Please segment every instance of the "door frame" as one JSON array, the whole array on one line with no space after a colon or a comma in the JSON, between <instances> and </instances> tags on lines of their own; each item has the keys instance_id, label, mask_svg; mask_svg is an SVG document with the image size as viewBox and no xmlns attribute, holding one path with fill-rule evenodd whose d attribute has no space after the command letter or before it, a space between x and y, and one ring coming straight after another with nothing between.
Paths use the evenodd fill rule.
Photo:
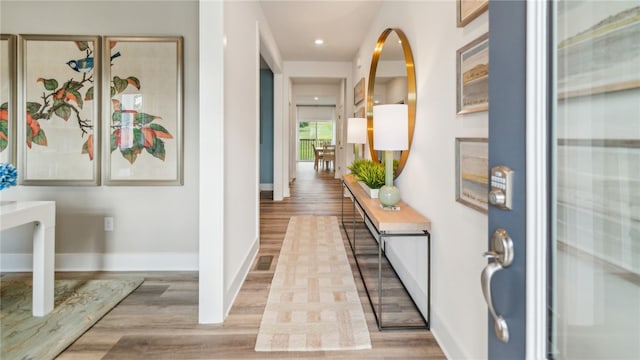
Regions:
<instances>
[{"instance_id":1,"label":"door frame","mask_svg":"<svg viewBox=\"0 0 640 360\"><path fill-rule=\"evenodd\" d=\"M526 202L526 265L526 359L540 359L547 358L549 333L547 307L550 297L548 266L551 235L552 198L551 183L552 179L550 141L552 137L550 101L554 91L550 49L552 35L550 3L546 1L527 1L526 53L526 174L527 191Z\"/></svg>"},{"instance_id":2,"label":"door frame","mask_svg":"<svg viewBox=\"0 0 640 360\"><path fill-rule=\"evenodd\" d=\"M524 310L518 304L505 302L504 293L494 293L493 297L505 307L507 321L518 334L505 349L494 336L493 319L489 317L488 345L489 349L488 356L494 358L507 358L516 354L527 359L547 359L548 349L549 327L547 306L551 295L549 288L548 254L552 230L552 208L550 144L552 137L550 102L554 95L550 48L553 33L550 21L550 11L553 5L546 1L522 1L509 4L493 0L490 5L490 50L499 46L495 53L504 56L509 46L516 46L515 53L509 54L509 59L522 62L502 70L514 72L519 66L526 73L517 81L524 81L524 93L521 98L506 98L502 101L524 99L524 114L505 109L503 104L490 106L498 106L494 118L490 118L490 165L513 165L516 175L514 196L518 202L525 201L524 207L515 206L513 212L504 213L490 206L489 237L495 228L505 226L516 240L515 256L525 251L522 279L525 283L524 294ZM505 157L504 152L517 144L513 137L525 140L523 165L518 167L513 161L513 157ZM524 34L525 40L524 49L504 38L504 30L510 28L514 34ZM496 279L502 292L512 290L516 298L522 296L520 290L500 284L499 275ZM514 11L527 20L521 23L501 16L515 15ZM519 271L506 268L504 274L513 280L519 277L512 272ZM492 136L500 137L500 144L492 143ZM524 175L524 184L516 179ZM524 121L524 127L519 126L516 121ZM521 235L526 241L517 240ZM494 16L500 21L491 21ZM524 52L524 56L514 54ZM520 187L527 188L522 192Z\"/></svg>"}]
</instances>

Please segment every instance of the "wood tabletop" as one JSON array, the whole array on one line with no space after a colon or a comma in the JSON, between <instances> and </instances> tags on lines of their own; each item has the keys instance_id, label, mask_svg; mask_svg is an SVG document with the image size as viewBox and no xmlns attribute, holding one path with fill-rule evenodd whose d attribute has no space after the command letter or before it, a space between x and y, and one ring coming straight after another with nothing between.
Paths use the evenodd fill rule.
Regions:
<instances>
[{"instance_id":1,"label":"wood tabletop","mask_svg":"<svg viewBox=\"0 0 640 360\"><path fill-rule=\"evenodd\" d=\"M401 210L395 211L385 210L381 208L379 200L375 198L371 198L359 184L353 175L344 175L343 179L344 183L367 214L375 227L381 232L410 232L431 231L431 221L420 214L403 201L401 201L397 204Z\"/></svg>"}]
</instances>

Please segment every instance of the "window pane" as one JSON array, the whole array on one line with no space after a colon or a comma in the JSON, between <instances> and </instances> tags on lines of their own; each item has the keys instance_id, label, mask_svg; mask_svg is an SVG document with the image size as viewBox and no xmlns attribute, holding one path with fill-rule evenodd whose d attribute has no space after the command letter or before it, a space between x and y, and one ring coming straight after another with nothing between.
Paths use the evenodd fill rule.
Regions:
<instances>
[{"instance_id":1,"label":"window pane","mask_svg":"<svg viewBox=\"0 0 640 360\"><path fill-rule=\"evenodd\" d=\"M557 359L636 359L640 357L640 5L638 1L566 1L557 1L554 12L555 30L555 69L556 95L554 113L555 139L555 217L553 263L552 344L551 351Z\"/></svg>"}]
</instances>

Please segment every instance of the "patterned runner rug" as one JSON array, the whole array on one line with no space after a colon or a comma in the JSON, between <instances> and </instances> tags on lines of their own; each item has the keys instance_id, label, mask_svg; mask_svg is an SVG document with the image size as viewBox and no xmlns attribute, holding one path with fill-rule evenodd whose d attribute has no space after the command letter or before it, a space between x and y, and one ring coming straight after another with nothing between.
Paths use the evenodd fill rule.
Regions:
<instances>
[{"instance_id":1,"label":"patterned runner rug","mask_svg":"<svg viewBox=\"0 0 640 360\"><path fill-rule=\"evenodd\" d=\"M2 280L0 288L0 321L1 343L0 360L17 359L53 359L86 331L143 282L143 278L130 278L126 279L80 280L55 280L54 309L44 317L32 317L32 280Z\"/></svg>"},{"instance_id":2,"label":"patterned runner rug","mask_svg":"<svg viewBox=\"0 0 640 360\"><path fill-rule=\"evenodd\" d=\"M337 218L333 216L295 216L290 219L277 264L268 299L255 346L255 351L317 351L371 349L369 333L364 314L344 247Z\"/></svg>"}]
</instances>

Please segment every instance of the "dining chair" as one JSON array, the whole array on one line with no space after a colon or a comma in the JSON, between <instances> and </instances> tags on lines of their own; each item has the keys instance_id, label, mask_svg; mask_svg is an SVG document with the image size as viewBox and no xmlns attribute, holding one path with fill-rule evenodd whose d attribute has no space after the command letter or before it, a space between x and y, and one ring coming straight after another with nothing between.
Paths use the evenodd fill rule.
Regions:
<instances>
[{"instance_id":1,"label":"dining chair","mask_svg":"<svg viewBox=\"0 0 640 360\"><path fill-rule=\"evenodd\" d=\"M331 167L331 169L335 170L335 145L329 145L325 144L323 147L322 154L322 159L324 162L325 168L327 168Z\"/></svg>"},{"instance_id":2,"label":"dining chair","mask_svg":"<svg viewBox=\"0 0 640 360\"><path fill-rule=\"evenodd\" d=\"M318 164L322 161L323 161L323 149L319 148L317 148L315 144L312 143L312 147L314 152L314 168L317 172L318 168Z\"/></svg>"}]
</instances>

